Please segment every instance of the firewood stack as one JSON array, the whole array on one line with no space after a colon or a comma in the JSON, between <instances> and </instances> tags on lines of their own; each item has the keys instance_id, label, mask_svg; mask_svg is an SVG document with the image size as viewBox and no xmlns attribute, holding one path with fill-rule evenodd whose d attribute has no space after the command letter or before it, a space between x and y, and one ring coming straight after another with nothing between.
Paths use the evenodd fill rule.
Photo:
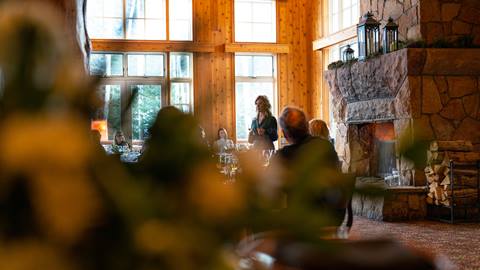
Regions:
<instances>
[{"instance_id":1,"label":"firewood stack","mask_svg":"<svg viewBox=\"0 0 480 270\"><path fill-rule=\"evenodd\" d=\"M427 198L427 203L437 205L448 206L452 206L452 192L453 192L455 204L459 206L476 203L478 194L476 161L480 160L480 152L474 152L473 144L468 141L433 141L430 145L427 155L428 166L424 169L428 183L429 191ZM453 171L454 180L450 179L450 160L454 160L455 164ZM452 189L452 180L454 188Z\"/></svg>"}]
</instances>

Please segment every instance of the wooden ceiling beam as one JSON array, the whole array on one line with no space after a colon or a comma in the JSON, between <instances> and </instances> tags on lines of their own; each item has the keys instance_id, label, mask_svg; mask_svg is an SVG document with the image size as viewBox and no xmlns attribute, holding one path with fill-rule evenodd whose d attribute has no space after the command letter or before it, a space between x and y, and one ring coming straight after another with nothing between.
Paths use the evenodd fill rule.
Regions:
<instances>
[{"instance_id":1,"label":"wooden ceiling beam","mask_svg":"<svg viewBox=\"0 0 480 270\"><path fill-rule=\"evenodd\" d=\"M163 41L141 40L115 40L93 39L92 44L93 51L100 51L123 52L127 51L138 52L191 52L210 53L215 52L215 45L208 43L203 43L187 41Z\"/></svg>"}]
</instances>

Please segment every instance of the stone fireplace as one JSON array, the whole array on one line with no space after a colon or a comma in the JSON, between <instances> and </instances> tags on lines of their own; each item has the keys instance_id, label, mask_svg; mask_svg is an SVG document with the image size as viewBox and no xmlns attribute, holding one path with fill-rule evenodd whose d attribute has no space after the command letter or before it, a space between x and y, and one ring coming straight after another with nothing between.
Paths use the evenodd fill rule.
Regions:
<instances>
[{"instance_id":1,"label":"stone fireplace","mask_svg":"<svg viewBox=\"0 0 480 270\"><path fill-rule=\"evenodd\" d=\"M383 172L379 171L378 155L385 155L394 145L395 168L399 175L399 182L404 185L425 186L425 178L422 170L416 170L413 163L401 156L399 149L403 143L408 143L414 140L468 140L473 142L476 148L480 149L480 90L479 86L480 66L480 49L403 49L398 51L372 59L324 72L331 93L336 130L335 147L342 162L343 172L355 173L359 176L373 176L382 177Z\"/></svg>"},{"instance_id":2,"label":"stone fireplace","mask_svg":"<svg viewBox=\"0 0 480 270\"><path fill-rule=\"evenodd\" d=\"M396 140L393 122L388 122L369 123L355 124L351 124L349 128L350 131L348 140L351 142L352 156L351 165L352 171L358 175L376 177L380 177L389 181L386 181L389 186L396 186L410 183L400 183L400 180L397 167L396 146Z\"/></svg>"},{"instance_id":3,"label":"stone fireplace","mask_svg":"<svg viewBox=\"0 0 480 270\"><path fill-rule=\"evenodd\" d=\"M425 204L424 200L426 180L423 168L415 168L414 164L402 156L400 150L404 144L414 141L447 140L470 140L478 151L480 147L480 64L480 49L403 49L398 51L363 62L358 62L325 72L325 76L331 93L336 133L335 148L342 162L342 170L368 180L380 179L381 183L396 187L388 189L395 194L379 202L366 202L366 198L361 199L357 208L358 212L365 212L365 208L369 208L366 215L373 218L386 220L420 218L424 216Z\"/></svg>"}]
</instances>

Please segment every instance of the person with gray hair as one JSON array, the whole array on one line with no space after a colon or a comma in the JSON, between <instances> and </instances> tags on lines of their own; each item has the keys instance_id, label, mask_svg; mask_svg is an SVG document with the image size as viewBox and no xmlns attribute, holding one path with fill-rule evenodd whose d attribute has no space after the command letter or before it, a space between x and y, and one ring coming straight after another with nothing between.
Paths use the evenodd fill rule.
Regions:
<instances>
[{"instance_id":1,"label":"person with gray hair","mask_svg":"<svg viewBox=\"0 0 480 270\"><path fill-rule=\"evenodd\" d=\"M297 157L302 150L317 148L325 155L323 159L323 166L328 166L332 168L338 168L339 160L336 152L329 141L320 137L312 137L309 133L309 125L305 113L300 108L289 106L284 108L279 119L279 122L284 135L289 144L278 151L278 157L283 160L292 161Z\"/></svg>"},{"instance_id":2,"label":"person with gray hair","mask_svg":"<svg viewBox=\"0 0 480 270\"><path fill-rule=\"evenodd\" d=\"M287 200L287 209L291 205L296 205L299 201L312 203L311 207L315 207L322 211L330 212L331 224L337 226L341 224L345 215L349 197L340 169L338 156L333 146L328 140L318 137L314 137L309 134L309 127L306 115L301 109L289 106L285 108L280 115L279 122L284 135L289 144L278 151L274 157L273 161L282 169L282 177ZM307 193L298 192L308 190Z\"/></svg>"}]
</instances>

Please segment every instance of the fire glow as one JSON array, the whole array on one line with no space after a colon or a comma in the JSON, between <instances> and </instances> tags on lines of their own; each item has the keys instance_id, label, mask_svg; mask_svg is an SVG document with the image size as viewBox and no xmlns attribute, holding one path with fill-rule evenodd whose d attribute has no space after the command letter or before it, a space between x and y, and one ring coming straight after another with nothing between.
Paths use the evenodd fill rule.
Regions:
<instances>
[{"instance_id":1,"label":"fire glow","mask_svg":"<svg viewBox=\"0 0 480 270\"><path fill-rule=\"evenodd\" d=\"M377 140L384 141L391 141L395 140L395 136L394 127L393 123L389 122L385 123L376 123L374 126L374 136Z\"/></svg>"},{"instance_id":2,"label":"fire glow","mask_svg":"<svg viewBox=\"0 0 480 270\"><path fill-rule=\"evenodd\" d=\"M91 130L97 130L100 132L101 136L101 141L106 141L108 140L107 131L108 131L107 122L106 120L94 120L96 121L91 121Z\"/></svg>"}]
</instances>

